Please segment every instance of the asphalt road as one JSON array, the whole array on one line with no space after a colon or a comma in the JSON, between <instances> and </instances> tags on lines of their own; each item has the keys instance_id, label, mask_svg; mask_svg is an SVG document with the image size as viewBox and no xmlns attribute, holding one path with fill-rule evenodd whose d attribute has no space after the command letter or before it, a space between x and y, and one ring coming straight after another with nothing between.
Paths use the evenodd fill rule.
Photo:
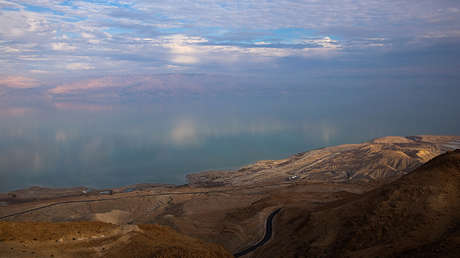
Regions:
<instances>
[{"instance_id":1,"label":"asphalt road","mask_svg":"<svg viewBox=\"0 0 460 258\"><path fill-rule=\"evenodd\" d=\"M101 198L85 200L75 200L55 202L34 208L28 209L10 214L2 216L0 216L0 221L7 218L25 214L55 206L78 203L87 203L108 201L145 197L159 196L170 195L180 195L201 194L224 193L232 192L242 190L240 189L246 190L259 188L263 188L272 186L276 186L294 184L290 182L284 182L284 183L261 185L259 185L248 187L235 188L224 190L195 191L187 192L165 192L145 194L119 197Z\"/></svg>"},{"instance_id":2,"label":"asphalt road","mask_svg":"<svg viewBox=\"0 0 460 258\"><path fill-rule=\"evenodd\" d=\"M172 192L156 193L148 194L133 196L105 198L93 199L87 200L83 200L65 201L52 203L38 207L21 211L3 216L0 217L0 220L16 216L51 207L61 205L77 203L88 203L95 202L110 201L124 199L144 197L150 196L173 195L201 194L218 193L223 193L228 192L235 191L235 189L231 190L225 190L207 191L185 192ZM233 255L236 257L239 257L247 254L253 251L262 246L271 239L272 235L272 229L273 219L277 213L282 209L280 207L274 211L267 217L266 224L266 228L264 236L262 240L255 244ZM272 184L263 186L249 187L250 188L256 188L270 186L279 185L281 184Z\"/></svg>"},{"instance_id":3,"label":"asphalt road","mask_svg":"<svg viewBox=\"0 0 460 258\"><path fill-rule=\"evenodd\" d=\"M257 243L233 255L236 257L240 257L245 255L257 249L257 248L262 246L271 239L272 233L272 227L273 219L277 213L282 209L278 207L278 209L272 212L268 217L266 221L266 227L265 234L262 240L261 240Z\"/></svg>"}]
</instances>

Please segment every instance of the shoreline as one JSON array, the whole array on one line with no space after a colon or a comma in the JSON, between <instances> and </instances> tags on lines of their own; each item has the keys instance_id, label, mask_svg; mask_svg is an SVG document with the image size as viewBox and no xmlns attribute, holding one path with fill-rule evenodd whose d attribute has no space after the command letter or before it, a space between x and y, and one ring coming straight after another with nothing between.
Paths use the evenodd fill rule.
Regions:
<instances>
[{"instance_id":1,"label":"shoreline","mask_svg":"<svg viewBox=\"0 0 460 258\"><path fill-rule=\"evenodd\" d=\"M399 143L405 141L417 141L424 143L432 144L439 147L442 152L460 147L460 136L429 135L405 136L404 137L394 136L389 136L373 139L367 142L355 144L349 144L326 147L293 154L287 158L279 160L260 160L250 164L231 170L208 170L186 174L186 184L152 183L138 183L117 187L91 188L83 186L67 187L51 187L33 186L0 193L0 206L7 206L16 203L53 199L66 197L110 195L117 193L127 193L135 191L151 190L156 188L169 189L175 189L183 187L214 187L256 184L261 183L256 181L248 183L236 181L247 174L261 173L266 171L270 172L290 162L297 162L297 159L302 158L310 153L328 151L341 153L350 146L359 146L367 144L408 144L407 142ZM288 173L271 180L277 182L289 180L304 180L297 175L291 175ZM342 183L346 181L329 180L328 183L337 182ZM309 179L313 183L317 181Z\"/></svg>"}]
</instances>

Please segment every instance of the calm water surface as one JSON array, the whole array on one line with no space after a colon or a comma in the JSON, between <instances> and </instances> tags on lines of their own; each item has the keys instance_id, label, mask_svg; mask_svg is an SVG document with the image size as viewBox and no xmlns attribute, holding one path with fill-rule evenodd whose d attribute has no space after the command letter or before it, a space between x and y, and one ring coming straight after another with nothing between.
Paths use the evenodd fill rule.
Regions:
<instances>
[{"instance_id":1,"label":"calm water surface","mask_svg":"<svg viewBox=\"0 0 460 258\"><path fill-rule=\"evenodd\" d=\"M298 152L337 144L362 142L377 137L389 135L440 134L460 134L458 97L456 91L429 89L418 90L412 88L395 91L369 89L356 96L356 90L338 89L331 91L304 92L300 94L242 97L213 97L175 98L158 100L106 103L56 102L51 105L10 105L0 108L0 192L37 185L51 187L85 186L98 188L119 186L143 182L183 184L187 173L211 169L235 168L260 159L280 159Z\"/></svg>"}]
</instances>

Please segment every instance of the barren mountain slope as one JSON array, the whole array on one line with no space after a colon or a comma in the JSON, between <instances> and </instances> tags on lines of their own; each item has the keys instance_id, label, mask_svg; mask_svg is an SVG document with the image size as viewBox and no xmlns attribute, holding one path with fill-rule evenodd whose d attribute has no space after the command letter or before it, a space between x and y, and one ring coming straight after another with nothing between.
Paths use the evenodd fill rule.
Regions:
<instances>
[{"instance_id":1,"label":"barren mountain slope","mask_svg":"<svg viewBox=\"0 0 460 258\"><path fill-rule=\"evenodd\" d=\"M395 256L412 257L457 257L460 252L460 150L447 153L435 158L409 174L390 184L347 201L329 205L317 211L307 212L300 206L287 208L283 210L275 221L275 237L268 245L254 253L253 257L391 257Z\"/></svg>"},{"instance_id":2,"label":"barren mountain slope","mask_svg":"<svg viewBox=\"0 0 460 258\"><path fill-rule=\"evenodd\" d=\"M155 225L128 225L120 226L98 222L73 222L57 223L35 222L0 222L0 257L140 257L233 257L219 245L206 243L177 233L167 227Z\"/></svg>"},{"instance_id":3,"label":"barren mountain slope","mask_svg":"<svg viewBox=\"0 0 460 258\"><path fill-rule=\"evenodd\" d=\"M196 188L186 186L171 188L158 187L125 193L114 191L114 195L85 195L25 202L15 202L0 209L0 217L5 216L1 220L15 222L39 221L44 222L87 221L97 221L121 225L134 224L157 224L166 225L183 234L209 242L220 244L232 252L237 252L251 243L258 241L264 232L264 222L267 216L275 209L292 205L301 204L306 208L313 210L325 204L355 195L369 190L368 186L347 184L303 183L290 182L269 186L259 186Z\"/></svg>"},{"instance_id":4,"label":"barren mountain slope","mask_svg":"<svg viewBox=\"0 0 460 258\"><path fill-rule=\"evenodd\" d=\"M415 160L420 164L436 153L458 146L460 142L459 137L439 136L420 136L416 137L385 137L367 143L332 147L300 154L289 159L278 161L262 161L234 173L241 174L243 179L254 177L254 183L247 182L211 187L207 184L201 184L177 186L143 184L111 189L110 194L101 194L109 191L92 191L84 194L79 188L71 189L45 189L36 187L4 194L3 205L0 209L1 220L21 222L26 221L58 222L71 221L98 221L122 225L131 224L160 224L169 226L181 233L209 242L218 243L231 252L237 252L258 241L263 236L265 219L272 211L282 207L281 216L297 216L299 210L306 214L327 208L336 203L343 204L345 200L376 188L380 183L374 184L370 178L354 176L351 180L333 180L329 183L327 177L316 181L307 177L329 175L325 172L332 159L335 163L337 174L347 166L361 168L360 172L371 174L374 162L395 162L396 158L391 159L393 154L400 152L409 157L409 163L398 162L409 169L409 164ZM306 168L316 167L316 172L299 173L299 179L285 181L290 172L297 173L302 166ZM398 170L396 177L386 177L385 183L394 180L404 173ZM324 155L324 160L312 157ZM284 213L292 209L295 213ZM367 148L369 151L359 151ZM311 164L307 160L314 160Z\"/></svg>"},{"instance_id":5,"label":"barren mountain slope","mask_svg":"<svg viewBox=\"0 0 460 258\"><path fill-rule=\"evenodd\" d=\"M393 136L380 138L360 144L350 144L330 147L299 153L284 160L275 160L259 161L235 171L210 171L187 175L187 179L190 185L199 186L240 185L279 182L289 180L316 182L358 182L381 181L392 179L405 174L434 157L448 150L460 148L460 136L422 136L401 137Z\"/></svg>"}]
</instances>

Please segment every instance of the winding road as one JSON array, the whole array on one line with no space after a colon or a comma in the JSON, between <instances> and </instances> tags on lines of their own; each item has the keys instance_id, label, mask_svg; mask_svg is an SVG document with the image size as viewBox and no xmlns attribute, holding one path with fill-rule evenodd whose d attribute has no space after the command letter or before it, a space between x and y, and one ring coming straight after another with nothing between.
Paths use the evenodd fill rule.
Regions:
<instances>
[{"instance_id":1,"label":"winding road","mask_svg":"<svg viewBox=\"0 0 460 258\"><path fill-rule=\"evenodd\" d=\"M116 200L136 198L149 197L171 195L180 195L201 194L226 193L243 190L248 190L252 189L269 187L274 186L287 185L294 184L290 182L285 182L283 183L271 184L261 185L257 185L249 187L234 188L230 189L218 190L198 191L180 192L165 192L153 193L137 195L118 197L104 198L93 199L81 200L74 200L55 202L49 203L45 205L5 215L0 216L0 221L7 218L25 214L36 211L56 206L68 204L83 203L87 203L108 201L112 201Z\"/></svg>"},{"instance_id":2,"label":"winding road","mask_svg":"<svg viewBox=\"0 0 460 258\"><path fill-rule=\"evenodd\" d=\"M199 191L187 192L171 192L155 193L139 195L131 196L117 197L107 198L103 198L84 200L73 200L50 203L45 205L25 210L2 216L0 216L0 221L7 218L25 214L55 206L68 204L83 203L87 203L109 201L134 198L154 196L171 195L178 195L199 194L222 193L232 192L237 189L232 189L230 190ZM256 250L257 248L262 246L270 240L272 236L272 229L273 219L278 212L282 209L280 207L274 211L267 217L265 233L263 239L251 246L233 255L236 257L240 257ZM280 184L259 185L259 186L248 187L245 189L250 189L262 187L281 185L287 183L280 183Z\"/></svg>"},{"instance_id":3,"label":"winding road","mask_svg":"<svg viewBox=\"0 0 460 258\"><path fill-rule=\"evenodd\" d=\"M271 239L272 233L272 227L273 219L277 213L282 209L278 208L269 215L266 221L266 227L265 234L262 240L261 240L257 243L233 255L236 257L240 257L245 255L257 249L257 248L262 246Z\"/></svg>"},{"instance_id":4,"label":"winding road","mask_svg":"<svg viewBox=\"0 0 460 258\"><path fill-rule=\"evenodd\" d=\"M155 193L132 196L127 196L121 197L103 198L84 200L73 200L50 203L45 205L25 210L2 216L0 216L0 221L7 218L25 214L47 208L60 205L80 203L86 203L107 201L111 201L123 199L135 198L152 196L173 195L203 194L216 193L223 193L235 191L235 189L230 190L224 190L204 191L182 192L171 192ZM267 218L266 223L266 227L264 237L260 241L253 245L233 255L236 257L240 257L252 252L258 248L262 246L270 240L272 236L273 218L280 212L281 208L278 208L270 214ZM281 183L281 184L259 185L261 186L248 187L247 189L263 187L285 184L287 183Z\"/></svg>"}]
</instances>

